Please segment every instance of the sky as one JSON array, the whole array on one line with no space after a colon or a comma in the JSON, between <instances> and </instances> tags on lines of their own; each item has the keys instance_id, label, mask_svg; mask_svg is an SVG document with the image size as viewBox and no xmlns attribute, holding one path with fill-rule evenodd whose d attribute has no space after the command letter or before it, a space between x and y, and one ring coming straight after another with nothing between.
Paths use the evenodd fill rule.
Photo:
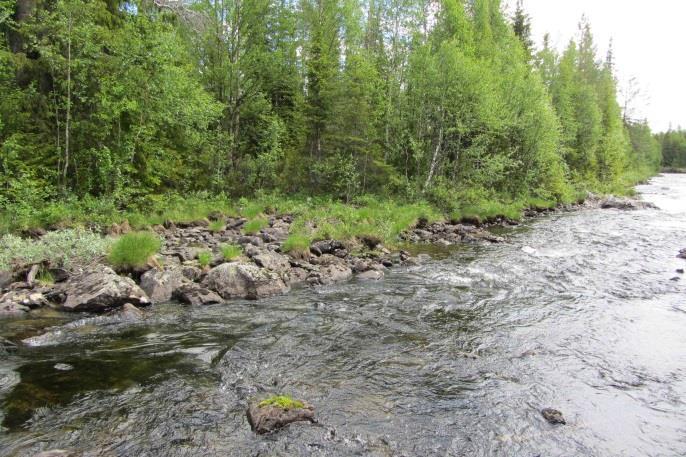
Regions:
<instances>
[{"instance_id":1,"label":"sky","mask_svg":"<svg viewBox=\"0 0 686 457\"><path fill-rule=\"evenodd\" d=\"M653 131L664 131L671 127L686 126L686 36L686 0L563 0L524 0L524 8L531 17L533 38L540 47L544 33L550 33L552 43L560 50L566 46L570 38L577 36L578 22L584 13L590 22L600 57L605 57L610 39L612 39L618 80L621 87L626 87L630 78L635 77L642 94L637 100L635 118L647 119ZM516 0L509 0L510 8L514 6Z\"/></svg>"}]
</instances>

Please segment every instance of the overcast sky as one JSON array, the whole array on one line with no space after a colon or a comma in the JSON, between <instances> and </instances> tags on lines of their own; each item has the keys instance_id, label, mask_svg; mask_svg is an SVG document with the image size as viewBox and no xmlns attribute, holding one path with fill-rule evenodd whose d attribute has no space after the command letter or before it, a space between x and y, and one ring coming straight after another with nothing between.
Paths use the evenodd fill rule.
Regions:
<instances>
[{"instance_id":1,"label":"overcast sky","mask_svg":"<svg viewBox=\"0 0 686 457\"><path fill-rule=\"evenodd\" d=\"M539 46L546 31L550 33L552 41L559 49L564 48L571 37L576 37L578 21L584 13L589 18L600 56L605 57L609 40L613 38L616 67L620 84L624 84L630 77L636 77L644 96L639 102L640 107L638 115L642 118L647 118L654 131L666 131L670 124L675 128L680 125L686 128L686 32L686 0L524 0L524 7L532 19L532 33ZM517 0L509 0L511 6Z\"/></svg>"}]
</instances>

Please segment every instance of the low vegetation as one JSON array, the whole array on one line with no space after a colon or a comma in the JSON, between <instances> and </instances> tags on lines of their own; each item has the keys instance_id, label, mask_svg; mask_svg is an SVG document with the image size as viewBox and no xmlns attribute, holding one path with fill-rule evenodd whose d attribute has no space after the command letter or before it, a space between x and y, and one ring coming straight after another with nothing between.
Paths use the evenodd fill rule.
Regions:
<instances>
[{"instance_id":1,"label":"low vegetation","mask_svg":"<svg viewBox=\"0 0 686 457\"><path fill-rule=\"evenodd\" d=\"M209 224L208 229L212 232L219 232L225 229L226 226L224 222L220 220L215 220L217 221L213 221Z\"/></svg>"},{"instance_id":2,"label":"low vegetation","mask_svg":"<svg viewBox=\"0 0 686 457\"><path fill-rule=\"evenodd\" d=\"M248 235L253 235L257 233L264 228L268 227L269 223L267 219L263 217L259 217L249 221L244 224L243 228L243 232Z\"/></svg>"},{"instance_id":3,"label":"low vegetation","mask_svg":"<svg viewBox=\"0 0 686 457\"><path fill-rule=\"evenodd\" d=\"M210 264L212 260L212 253L208 251L203 251L197 254L197 259L200 266L202 269L209 267Z\"/></svg>"},{"instance_id":4,"label":"low vegetation","mask_svg":"<svg viewBox=\"0 0 686 457\"><path fill-rule=\"evenodd\" d=\"M112 246L107 260L114 266L121 269L139 268L145 266L159 250L161 246L161 240L156 234L149 232L142 231L129 233L122 236L115 241Z\"/></svg>"},{"instance_id":5,"label":"low vegetation","mask_svg":"<svg viewBox=\"0 0 686 457\"><path fill-rule=\"evenodd\" d=\"M105 256L112 242L111 238L105 238L96 233L82 229L69 229L49 232L39 240L25 239L15 235L9 234L0 237L0 270L10 270L14 266L41 263L68 268L87 265Z\"/></svg>"},{"instance_id":6,"label":"low vegetation","mask_svg":"<svg viewBox=\"0 0 686 457\"><path fill-rule=\"evenodd\" d=\"M268 398L262 401L258 405L258 407L275 406L284 409L298 409L304 407L304 403L298 400L294 400L292 397L283 395L277 395Z\"/></svg>"},{"instance_id":7,"label":"low vegetation","mask_svg":"<svg viewBox=\"0 0 686 457\"><path fill-rule=\"evenodd\" d=\"M241 247L237 245L224 244L220 246L220 250L222 254L224 260L229 261L233 260L239 257L243 252Z\"/></svg>"}]
</instances>

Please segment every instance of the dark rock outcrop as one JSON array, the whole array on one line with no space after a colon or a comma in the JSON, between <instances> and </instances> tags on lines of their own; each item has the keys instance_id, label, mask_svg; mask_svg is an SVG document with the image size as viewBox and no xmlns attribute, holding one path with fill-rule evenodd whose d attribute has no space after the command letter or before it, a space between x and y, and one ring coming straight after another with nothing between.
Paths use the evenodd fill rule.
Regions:
<instances>
[{"instance_id":1,"label":"dark rock outcrop","mask_svg":"<svg viewBox=\"0 0 686 457\"><path fill-rule=\"evenodd\" d=\"M182 303L194 306L215 304L222 303L224 300L216 293L205 287L200 284L188 282L182 285L174 291L173 297Z\"/></svg>"},{"instance_id":2,"label":"dark rock outcrop","mask_svg":"<svg viewBox=\"0 0 686 457\"><path fill-rule=\"evenodd\" d=\"M561 412L555 409L549 408L545 408L541 411L541 415L545 418L548 423L555 425L565 425L566 422Z\"/></svg>"}]
</instances>

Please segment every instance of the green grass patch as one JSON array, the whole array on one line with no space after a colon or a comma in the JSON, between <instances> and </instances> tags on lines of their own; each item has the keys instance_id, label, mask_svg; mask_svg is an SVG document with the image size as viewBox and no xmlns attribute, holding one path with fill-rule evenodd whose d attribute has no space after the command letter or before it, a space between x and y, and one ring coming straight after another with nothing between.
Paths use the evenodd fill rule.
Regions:
<instances>
[{"instance_id":1,"label":"green grass patch","mask_svg":"<svg viewBox=\"0 0 686 457\"><path fill-rule=\"evenodd\" d=\"M275 406L284 409L296 409L303 408L304 404L302 401L296 400L289 396L281 395L276 395L268 398L262 401L258 405L258 407Z\"/></svg>"},{"instance_id":2,"label":"green grass patch","mask_svg":"<svg viewBox=\"0 0 686 457\"><path fill-rule=\"evenodd\" d=\"M133 232L124 235L117 239L112 246L108 258L109 262L116 267L121 268L136 268L145 266L151 257L158 252L161 246L161 240L156 234L149 232Z\"/></svg>"},{"instance_id":3,"label":"green grass patch","mask_svg":"<svg viewBox=\"0 0 686 457\"><path fill-rule=\"evenodd\" d=\"M299 234L291 234L285 241L282 246L283 251L287 253L304 253L308 252L311 242L307 236Z\"/></svg>"},{"instance_id":4,"label":"green grass patch","mask_svg":"<svg viewBox=\"0 0 686 457\"><path fill-rule=\"evenodd\" d=\"M202 251L197 254L198 263L203 269L208 267L210 264L212 260L212 253L208 251Z\"/></svg>"},{"instance_id":5,"label":"green grass patch","mask_svg":"<svg viewBox=\"0 0 686 457\"><path fill-rule=\"evenodd\" d=\"M268 227L269 223L267 218L259 218L253 219L245 223L243 227L243 232L249 235L253 235L257 233L264 228Z\"/></svg>"},{"instance_id":6,"label":"green grass patch","mask_svg":"<svg viewBox=\"0 0 686 457\"><path fill-rule=\"evenodd\" d=\"M212 232L219 232L225 229L226 227L225 222L221 220L211 221L208 227L208 230Z\"/></svg>"},{"instance_id":7,"label":"green grass patch","mask_svg":"<svg viewBox=\"0 0 686 457\"><path fill-rule=\"evenodd\" d=\"M47 286L55 284L55 279L52 273L47 269L41 268L36 276L36 280L40 285Z\"/></svg>"},{"instance_id":8,"label":"green grass patch","mask_svg":"<svg viewBox=\"0 0 686 457\"><path fill-rule=\"evenodd\" d=\"M224 244L220 246L220 250L224 259L225 260L230 261L235 259L242 255L242 246L237 245Z\"/></svg>"}]
</instances>

